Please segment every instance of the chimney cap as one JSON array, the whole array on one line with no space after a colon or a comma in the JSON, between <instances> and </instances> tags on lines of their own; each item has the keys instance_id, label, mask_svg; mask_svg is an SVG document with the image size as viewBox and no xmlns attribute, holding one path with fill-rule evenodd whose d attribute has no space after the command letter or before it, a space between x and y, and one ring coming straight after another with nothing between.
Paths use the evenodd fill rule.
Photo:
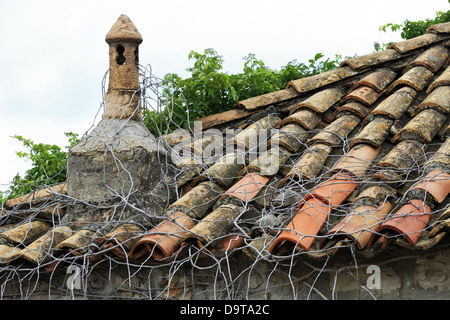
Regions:
<instances>
[{"instance_id":1,"label":"chimney cap","mask_svg":"<svg viewBox=\"0 0 450 320\"><path fill-rule=\"evenodd\" d=\"M142 36L128 16L124 14L121 14L117 21L112 27L106 36L105 41L109 44L113 42L121 41L134 42L140 44L143 40Z\"/></svg>"}]
</instances>

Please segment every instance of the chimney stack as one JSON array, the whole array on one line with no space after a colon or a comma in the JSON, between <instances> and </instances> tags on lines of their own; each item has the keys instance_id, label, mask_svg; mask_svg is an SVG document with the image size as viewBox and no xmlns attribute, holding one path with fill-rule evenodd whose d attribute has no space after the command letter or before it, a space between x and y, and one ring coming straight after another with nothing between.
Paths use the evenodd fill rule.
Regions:
<instances>
[{"instance_id":1,"label":"chimney stack","mask_svg":"<svg viewBox=\"0 0 450 320\"><path fill-rule=\"evenodd\" d=\"M102 118L113 118L122 119L131 118L139 121L142 117L139 99L139 92L140 88L139 81L139 46L143 40L141 35L130 19L126 15L122 14L118 19L106 36L105 39L109 46L109 82L108 89L105 100L105 112Z\"/></svg>"},{"instance_id":2,"label":"chimney stack","mask_svg":"<svg viewBox=\"0 0 450 320\"><path fill-rule=\"evenodd\" d=\"M88 136L82 140L70 150L68 156L67 189L68 195L80 201L68 209L66 216L80 224L96 222L105 222L117 215L117 204L126 209L121 211L121 219L136 213L135 209L139 208L138 212L161 213L169 196L160 191L168 188L166 181L170 179L171 166L168 165L169 155L145 126L142 120L142 112L140 106L140 93L138 55L138 48L143 38L127 15L121 15L106 36L106 41L109 46L109 85L105 100L105 111L101 120Z\"/></svg>"}]
</instances>

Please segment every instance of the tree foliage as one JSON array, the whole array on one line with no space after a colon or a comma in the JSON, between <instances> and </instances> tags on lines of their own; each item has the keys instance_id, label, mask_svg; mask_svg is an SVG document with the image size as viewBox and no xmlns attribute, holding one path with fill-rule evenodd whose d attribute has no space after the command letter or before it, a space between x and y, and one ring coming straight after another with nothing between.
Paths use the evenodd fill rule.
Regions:
<instances>
[{"instance_id":1,"label":"tree foliage","mask_svg":"<svg viewBox=\"0 0 450 320\"><path fill-rule=\"evenodd\" d=\"M12 180L12 184L9 189L5 192L0 193L0 203L8 198L12 198L29 193L37 187L43 185L52 185L66 181L66 168L67 152L62 150L60 146L41 143L36 143L19 135L15 135L14 138L21 142L27 151L20 151L15 154L20 158L31 161L31 168L26 171L22 178L18 172ZM77 134L70 132L65 132L69 145L65 147L68 150L79 141Z\"/></svg>"},{"instance_id":2,"label":"tree foliage","mask_svg":"<svg viewBox=\"0 0 450 320\"><path fill-rule=\"evenodd\" d=\"M436 17L423 20L414 21L406 20L401 24L392 23L388 23L379 27L379 30L385 32L389 31L396 32L400 31L401 38L405 40L420 36L425 34L428 27L432 25L441 23L450 22L450 10L446 11L447 12L439 11L436 12ZM374 46L375 50L378 51L385 49L391 44L388 43L381 45L375 41Z\"/></svg>"},{"instance_id":3,"label":"tree foliage","mask_svg":"<svg viewBox=\"0 0 450 320\"><path fill-rule=\"evenodd\" d=\"M151 110L144 110L144 121L151 132L156 135L182 127L188 128L193 120L206 116L230 110L236 102L267 93L284 89L289 81L313 75L337 68L342 58L336 54L335 58L323 59L323 54L319 53L306 63L300 63L295 60L289 62L279 70L270 69L262 60L256 58L256 54L250 54L243 58L244 62L242 73L230 74L222 71L224 58L211 48L201 53L191 51L188 58L194 61L193 66L187 69L191 76L184 79L173 73L167 74L164 78L164 97L171 97L163 102L164 108L159 112Z\"/></svg>"}]
</instances>

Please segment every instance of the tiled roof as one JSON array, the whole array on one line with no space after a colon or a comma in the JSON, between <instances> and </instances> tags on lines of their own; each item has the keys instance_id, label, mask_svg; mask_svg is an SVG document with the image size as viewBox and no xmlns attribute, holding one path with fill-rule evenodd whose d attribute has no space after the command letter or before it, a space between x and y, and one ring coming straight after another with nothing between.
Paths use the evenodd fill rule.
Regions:
<instances>
[{"instance_id":1,"label":"tiled roof","mask_svg":"<svg viewBox=\"0 0 450 320\"><path fill-rule=\"evenodd\" d=\"M282 259L300 253L318 259L350 245L361 256L372 257L385 250L394 250L399 247L415 250L426 250L434 247L450 233L450 209L448 195L450 191L450 22L430 27L425 35L393 44L386 50L348 59L337 69L313 76L291 81L285 89L238 102L234 110L202 118L202 130L242 128L241 135L251 138L263 129L273 130L266 143L267 152L259 153L257 159L241 159L235 154L228 154L210 163L184 163L179 166L185 169L177 178L178 193L173 201L166 206L165 216L150 221L128 218L106 225L107 221L89 225L65 222L65 210L77 200L68 195L64 183L4 202L0 230L0 263L4 265L25 263L51 270L67 257L97 259L110 254L121 259L162 263L198 252L206 257L228 255L239 250L253 259ZM245 150L250 149L248 140L235 135L234 142ZM204 138L192 148L206 148L211 141ZM169 145L177 143L168 135L161 138L161 143Z\"/></svg>"}]
</instances>

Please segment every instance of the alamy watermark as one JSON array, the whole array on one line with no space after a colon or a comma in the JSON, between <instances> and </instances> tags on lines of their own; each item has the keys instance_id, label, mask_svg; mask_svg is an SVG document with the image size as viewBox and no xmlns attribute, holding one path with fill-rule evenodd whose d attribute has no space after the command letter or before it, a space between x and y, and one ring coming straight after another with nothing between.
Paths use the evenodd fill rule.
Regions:
<instances>
[{"instance_id":1,"label":"alamy watermark","mask_svg":"<svg viewBox=\"0 0 450 320\"><path fill-rule=\"evenodd\" d=\"M66 281L66 285L69 290L80 289L81 289L81 268L73 265L71 265L67 268L66 272L68 275L68 277Z\"/></svg>"},{"instance_id":2,"label":"alamy watermark","mask_svg":"<svg viewBox=\"0 0 450 320\"><path fill-rule=\"evenodd\" d=\"M371 274L368 278L366 282L366 284L367 288L371 290L374 289L381 289L381 271L379 266L375 265L369 265L366 272L369 274Z\"/></svg>"}]
</instances>

